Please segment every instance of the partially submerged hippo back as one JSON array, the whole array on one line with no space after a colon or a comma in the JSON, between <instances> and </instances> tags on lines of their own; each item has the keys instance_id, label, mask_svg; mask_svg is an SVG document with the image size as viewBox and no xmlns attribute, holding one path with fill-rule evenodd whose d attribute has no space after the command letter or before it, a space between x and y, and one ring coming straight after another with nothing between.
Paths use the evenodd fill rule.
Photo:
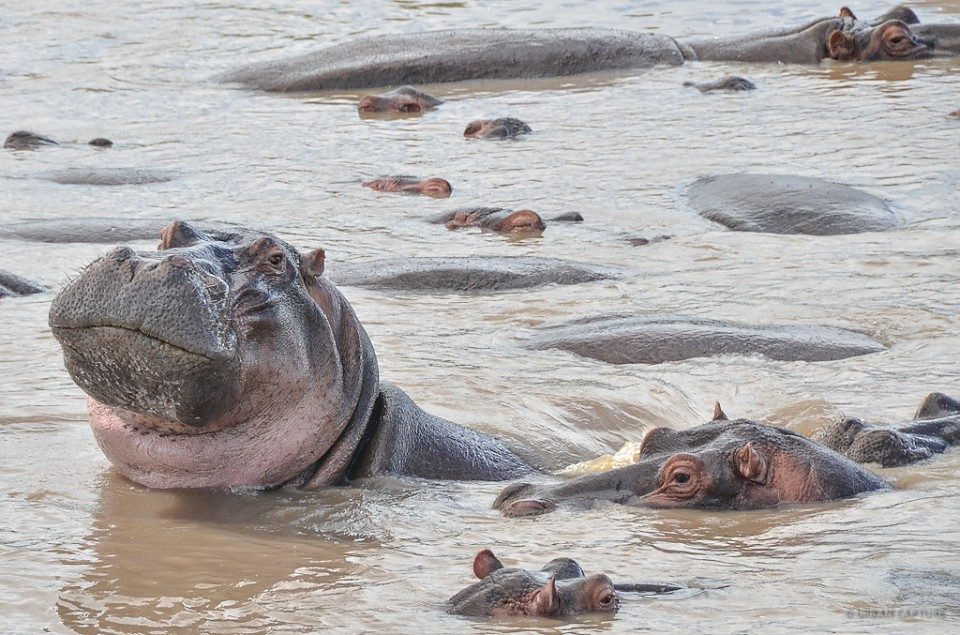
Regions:
<instances>
[{"instance_id":1,"label":"partially submerged hippo back","mask_svg":"<svg viewBox=\"0 0 960 635\"><path fill-rule=\"evenodd\" d=\"M7 297L14 297L34 294L42 292L44 289L26 279L6 271L0 269L0 298Z\"/></svg>"},{"instance_id":2,"label":"partially submerged hippo back","mask_svg":"<svg viewBox=\"0 0 960 635\"><path fill-rule=\"evenodd\" d=\"M67 168L43 173L39 175L42 179L66 185L85 185L108 186L135 185L162 183L170 181L175 177L170 173L151 169L131 168Z\"/></svg>"},{"instance_id":3,"label":"partially submerged hippo back","mask_svg":"<svg viewBox=\"0 0 960 635\"><path fill-rule=\"evenodd\" d=\"M688 202L701 216L737 231L791 234L832 235L891 230L898 226L897 217L882 199L845 185L814 178L774 174L726 174L699 179L687 191Z\"/></svg>"},{"instance_id":4,"label":"partially submerged hippo back","mask_svg":"<svg viewBox=\"0 0 960 635\"><path fill-rule=\"evenodd\" d=\"M623 317L615 316L586 319L569 325L545 328L529 342L535 350L560 349L582 356L614 364L655 364L701 357L759 354L771 359L787 361L826 361L883 351L884 345L862 333L833 327L812 325L746 325L699 318L679 317Z\"/></svg>"},{"instance_id":5,"label":"partially submerged hippo back","mask_svg":"<svg viewBox=\"0 0 960 635\"><path fill-rule=\"evenodd\" d=\"M587 578L577 562L568 558L557 558L538 571L505 567L490 550L482 550L474 557L473 572L481 580L459 592L449 600L449 612L458 615L488 617L530 616L537 617L556 617L593 612L615 613L619 608L619 597L613 583L606 575L598 574Z\"/></svg>"},{"instance_id":6,"label":"partially submerged hippo back","mask_svg":"<svg viewBox=\"0 0 960 635\"><path fill-rule=\"evenodd\" d=\"M784 503L816 502L844 498L887 487L885 481L833 451L791 431L744 419L729 422L718 408L716 420L685 430L657 428L647 434L640 448L640 458L636 464L602 473L578 477L561 483L539 485L516 483L505 488L493 505L507 516L535 515L546 512L565 502L602 500L647 507L703 507L745 509L772 507Z\"/></svg>"}]
</instances>

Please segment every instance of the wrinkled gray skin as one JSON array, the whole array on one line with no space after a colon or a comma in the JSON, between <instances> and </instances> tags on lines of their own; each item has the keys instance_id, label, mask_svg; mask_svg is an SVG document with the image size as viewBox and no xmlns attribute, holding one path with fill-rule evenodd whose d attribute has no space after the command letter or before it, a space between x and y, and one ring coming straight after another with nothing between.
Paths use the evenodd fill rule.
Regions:
<instances>
[{"instance_id":1,"label":"wrinkled gray skin","mask_svg":"<svg viewBox=\"0 0 960 635\"><path fill-rule=\"evenodd\" d=\"M800 325L753 326L705 319L681 317L601 317L582 320L568 325L544 328L529 344L536 350L559 349L613 364L656 364L700 357L759 354L771 359L787 361L827 361L878 352L886 349L881 343L861 333L833 327Z\"/></svg>"},{"instance_id":2,"label":"wrinkled gray skin","mask_svg":"<svg viewBox=\"0 0 960 635\"><path fill-rule=\"evenodd\" d=\"M21 130L10 134L5 140L3 148L17 150L35 150L47 146L59 146L60 144L52 139L42 135L28 131ZM113 144L110 140L98 137L88 142L89 145L99 148L107 148L112 146Z\"/></svg>"},{"instance_id":3,"label":"wrinkled gray skin","mask_svg":"<svg viewBox=\"0 0 960 635\"><path fill-rule=\"evenodd\" d=\"M566 260L522 257L506 257L476 256L475 257L401 258L376 260L350 265L339 265L328 274L337 285L389 290L440 292L467 292L533 288L550 284L580 284L619 277L620 273L614 270Z\"/></svg>"},{"instance_id":4,"label":"wrinkled gray skin","mask_svg":"<svg viewBox=\"0 0 960 635\"><path fill-rule=\"evenodd\" d=\"M15 297L34 294L43 292L43 288L38 286L26 279L6 271L0 269L0 298L7 297Z\"/></svg>"},{"instance_id":5,"label":"wrinkled gray skin","mask_svg":"<svg viewBox=\"0 0 960 635\"><path fill-rule=\"evenodd\" d=\"M615 613L619 608L619 597L613 583L607 576L600 574L587 577L578 563L570 558L556 558L538 571L505 567L490 550L482 550L474 557L473 572L480 581L459 592L448 601L450 614L480 617L501 617L524 616L550 618L593 612Z\"/></svg>"},{"instance_id":6,"label":"wrinkled gray skin","mask_svg":"<svg viewBox=\"0 0 960 635\"><path fill-rule=\"evenodd\" d=\"M163 231L159 251L138 253L124 246L93 262L56 297L50 309L49 325L63 348L65 365L72 378L89 396L90 423L98 444L121 475L152 488L325 486L380 472L441 479L500 480L531 472L530 464L500 442L423 412L397 387L380 382L374 350L347 301L323 275L323 250L304 255L272 235L248 230L204 232L178 221Z\"/></svg>"},{"instance_id":7,"label":"wrinkled gray skin","mask_svg":"<svg viewBox=\"0 0 960 635\"><path fill-rule=\"evenodd\" d=\"M361 98L358 103L358 112L362 115L366 115L378 113L417 114L434 109L444 102L428 94L409 86L402 86L381 95L368 95Z\"/></svg>"},{"instance_id":8,"label":"wrinkled gray skin","mask_svg":"<svg viewBox=\"0 0 960 635\"><path fill-rule=\"evenodd\" d=\"M96 243L113 244L130 241L145 240L156 240L163 228L170 224L172 220L157 220L99 217L31 220L0 224L0 240L16 240L49 243ZM207 223L197 223L193 225L201 230L225 229L229 224L219 223L215 226Z\"/></svg>"},{"instance_id":9,"label":"wrinkled gray skin","mask_svg":"<svg viewBox=\"0 0 960 635\"><path fill-rule=\"evenodd\" d=\"M679 65L686 60L816 64L826 58L863 61L890 59L918 59L935 55L958 55L958 25L910 25L902 20L916 15L899 7L871 23L848 17L819 18L804 25L725 38L704 38L681 40L659 35L589 28L522 30L496 29L469 29L362 37L301 56L249 65L218 77L220 82L241 84L249 88L276 92L348 89L472 80L563 76L589 72L647 68L658 64ZM878 45L879 41L892 20L903 29L892 52ZM831 48L831 35L839 31L838 39Z\"/></svg>"},{"instance_id":10,"label":"wrinkled gray skin","mask_svg":"<svg viewBox=\"0 0 960 635\"><path fill-rule=\"evenodd\" d=\"M464 138L491 139L506 139L532 133L531 127L521 120L510 117L487 120L476 120L469 123L465 129L464 134Z\"/></svg>"},{"instance_id":11,"label":"wrinkled gray skin","mask_svg":"<svg viewBox=\"0 0 960 635\"><path fill-rule=\"evenodd\" d=\"M866 423L859 419L851 418L827 428L816 435L815 440L859 463L876 463L884 467L896 467L929 458L935 454L944 452L949 446L960 443L960 402L942 393L931 393L922 401L912 422L902 426L890 427Z\"/></svg>"},{"instance_id":12,"label":"wrinkled gray skin","mask_svg":"<svg viewBox=\"0 0 960 635\"><path fill-rule=\"evenodd\" d=\"M726 91L733 92L754 90L756 87L754 83L744 78L737 76L727 76L712 82L695 83L691 81L687 81L682 84L686 87L695 87L702 93L718 91Z\"/></svg>"},{"instance_id":13,"label":"wrinkled gray skin","mask_svg":"<svg viewBox=\"0 0 960 635\"><path fill-rule=\"evenodd\" d=\"M691 185L686 193L689 205L702 216L736 231L788 234L833 235L892 230L899 224L896 216L884 200L848 186L814 178L775 174L724 174L700 179Z\"/></svg>"},{"instance_id":14,"label":"wrinkled gray skin","mask_svg":"<svg viewBox=\"0 0 960 635\"><path fill-rule=\"evenodd\" d=\"M855 463L831 450L791 431L744 419L729 421L718 407L713 421L685 430L660 427L649 431L641 445L639 461L633 465L552 484L514 483L503 490L492 506L507 516L528 516L549 512L561 504L586 504L600 500L635 506L659 508L709 508L750 509L774 507L781 504L814 502L839 499L889 487L886 482Z\"/></svg>"},{"instance_id":15,"label":"wrinkled gray skin","mask_svg":"<svg viewBox=\"0 0 960 635\"><path fill-rule=\"evenodd\" d=\"M39 178L57 183L69 185L85 185L108 186L137 185L160 183L171 181L175 176L167 172L134 168L67 168L43 173L38 175Z\"/></svg>"}]
</instances>

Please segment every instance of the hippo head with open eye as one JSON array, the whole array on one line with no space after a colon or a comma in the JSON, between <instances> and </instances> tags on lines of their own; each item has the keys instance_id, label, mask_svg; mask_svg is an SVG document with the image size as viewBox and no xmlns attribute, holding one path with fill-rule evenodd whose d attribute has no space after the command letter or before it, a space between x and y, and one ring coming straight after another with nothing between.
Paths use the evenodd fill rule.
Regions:
<instances>
[{"instance_id":1,"label":"hippo head with open eye","mask_svg":"<svg viewBox=\"0 0 960 635\"><path fill-rule=\"evenodd\" d=\"M90 422L96 439L110 461L125 476L148 487L173 488L280 485L297 479L342 441L352 417L375 398L378 383L374 351L348 303L323 276L324 250L303 254L273 235L252 231L202 232L181 221L164 229L158 252L138 252L123 246L93 262L57 296L50 309L49 324L62 347L66 367L74 381L89 395Z\"/></svg>"},{"instance_id":2,"label":"hippo head with open eye","mask_svg":"<svg viewBox=\"0 0 960 635\"><path fill-rule=\"evenodd\" d=\"M442 101L412 87L408 86L403 86L396 89L380 95L368 95L361 98L358 103L358 112L362 114L383 113L418 114L436 108Z\"/></svg>"},{"instance_id":3,"label":"hippo head with open eye","mask_svg":"<svg viewBox=\"0 0 960 635\"><path fill-rule=\"evenodd\" d=\"M480 581L464 589L449 600L449 612L458 615L485 617L502 617L523 616L553 618L586 613L616 613L621 601L613 583L606 575L598 574L587 577L578 563L570 558L556 558L538 571L505 567L490 550L484 549L477 554L473 562L473 572Z\"/></svg>"},{"instance_id":4,"label":"hippo head with open eye","mask_svg":"<svg viewBox=\"0 0 960 635\"><path fill-rule=\"evenodd\" d=\"M848 30L834 30L827 37L827 49L830 58L839 61L889 61L923 59L931 57L933 53L932 43L917 37L906 23L900 20L888 20L872 28Z\"/></svg>"},{"instance_id":5,"label":"hippo head with open eye","mask_svg":"<svg viewBox=\"0 0 960 635\"><path fill-rule=\"evenodd\" d=\"M793 432L744 419L729 421L719 408L713 421L685 430L675 430L663 427L651 430L644 438L638 463L606 472L582 476L556 484L515 483L502 491L493 506L507 516L529 516L548 512L565 503L604 500L630 505L657 508L683 507L745 509L773 507L783 503L801 503L836 499L886 487L886 483L865 469L840 455Z\"/></svg>"}]
</instances>

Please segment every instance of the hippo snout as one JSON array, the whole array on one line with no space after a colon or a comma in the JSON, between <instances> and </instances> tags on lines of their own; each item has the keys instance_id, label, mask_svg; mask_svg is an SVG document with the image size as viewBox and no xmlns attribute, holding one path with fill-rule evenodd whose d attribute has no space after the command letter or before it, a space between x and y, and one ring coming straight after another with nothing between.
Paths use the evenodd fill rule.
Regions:
<instances>
[{"instance_id":1,"label":"hippo snout","mask_svg":"<svg viewBox=\"0 0 960 635\"><path fill-rule=\"evenodd\" d=\"M500 510L503 515L509 517L535 516L552 511L557 506L553 502L541 499L527 497L536 489L533 484L522 482L509 485L503 489L493 503L493 508Z\"/></svg>"}]
</instances>

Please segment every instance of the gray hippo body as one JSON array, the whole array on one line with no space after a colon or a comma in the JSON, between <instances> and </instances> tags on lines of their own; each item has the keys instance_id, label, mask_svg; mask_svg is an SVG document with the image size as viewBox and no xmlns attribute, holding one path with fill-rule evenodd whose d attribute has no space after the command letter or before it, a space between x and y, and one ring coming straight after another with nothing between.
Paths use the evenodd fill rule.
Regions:
<instances>
[{"instance_id":1,"label":"gray hippo body","mask_svg":"<svg viewBox=\"0 0 960 635\"><path fill-rule=\"evenodd\" d=\"M330 272L331 279L339 285L388 290L438 292L466 292L526 289L552 284L564 285L585 283L616 278L621 274L614 270L571 261L540 258L478 256L466 258L455 257L383 259L341 266Z\"/></svg>"},{"instance_id":2,"label":"gray hippo body","mask_svg":"<svg viewBox=\"0 0 960 635\"><path fill-rule=\"evenodd\" d=\"M844 16L821 18L800 26L724 38L697 38L683 41L666 36L609 29L583 28L561 29L466 29L363 37L293 58L252 64L217 77L220 82L240 84L249 88L274 92L340 90L473 80L551 77L593 72L649 68L657 64L682 65L685 60L815 64L826 58L856 61L923 58L938 55L957 55L955 25L908 25L901 19L909 16L898 8L882 16L882 21L867 22Z\"/></svg>"},{"instance_id":3,"label":"gray hippo body","mask_svg":"<svg viewBox=\"0 0 960 635\"><path fill-rule=\"evenodd\" d=\"M108 186L137 185L151 184L168 182L176 178L171 173L155 170L136 168L66 168L38 174L39 178L61 184L70 185L85 185Z\"/></svg>"},{"instance_id":4,"label":"gray hippo body","mask_svg":"<svg viewBox=\"0 0 960 635\"><path fill-rule=\"evenodd\" d=\"M885 349L881 343L861 333L833 327L800 325L754 326L696 318L676 317L613 317L589 318L569 325L545 328L528 343L537 350L558 349L613 364L655 364L701 357L759 354L771 359L787 361L827 361L878 352Z\"/></svg>"},{"instance_id":5,"label":"gray hippo body","mask_svg":"<svg viewBox=\"0 0 960 635\"><path fill-rule=\"evenodd\" d=\"M136 219L101 217L26 220L0 224L0 240L16 240L47 243L92 243L115 244L129 241L156 240L164 227L170 224L173 220ZM195 226L204 231L213 232L227 228L230 224L220 223L215 225L206 223L196 223Z\"/></svg>"},{"instance_id":6,"label":"gray hippo body","mask_svg":"<svg viewBox=\"0 0 960 635\"><path fill-rule=\"evenodd\" d=\"M848 186L814 178L775 174L725 174L699 179L687 189L687 200L690 206L703 217L737 231L790 234L832 235L891 230L898 226L898 219L884 200Z\"/></svg>"},{"instance_id":7,"label":"gray hippo body","mask_svg":"<svg viewBox=\"0 0 960 635\"><path fill-rule=\"evenodd\" d=\"M164 230L158 252L137 252L121 246L91 264L58 295L50 307L50 327L63 348L66 367L77 384L87 393L91 427L102 450L121 475L151 488L258 487L290 486L315 488L381 472L434 478L499 480L532 472L532 464L505 444L423 412L397 387L380 382L374 349L346 300L324 276L322 249L304 255L272 235L243 229L209 234L179 221Z\"/></svg>"},{"instance_id":8,"label":"gray hippo body","mask_svg":"<svg viewBox=\"0 0 960 635\"><path fill-rule=\"evenodd\" d=\"M44 289L26 279L6 271L0 269L0 298L7 297L15 297L34 294L42 292Z\"/></svg>"},{"instance_id":9,"label":"gray hippo body","mask_svg":"<svg viewBox=\"0 0 960 635\"><path fill-rule=\"evenodd\" d=\"M871 424L856 418L847 419L823 430L814 437L817 441L859 463L876 463L884 467L896 467L929 458L935 454L942 453L952 445L960 443L960 402L942 393L931 393L921 403L912 421L905 425L894 427Z\"/></svg>"}]
</instances>

